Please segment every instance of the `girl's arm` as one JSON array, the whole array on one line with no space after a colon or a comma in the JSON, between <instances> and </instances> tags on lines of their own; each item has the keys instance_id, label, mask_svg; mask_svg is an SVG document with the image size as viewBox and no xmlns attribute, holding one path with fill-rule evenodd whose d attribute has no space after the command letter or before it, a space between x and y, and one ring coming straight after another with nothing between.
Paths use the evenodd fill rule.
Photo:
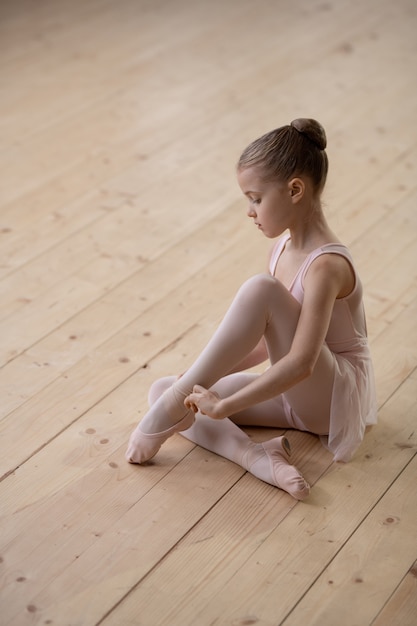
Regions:
<instances>
[{"instance_id":1,"label":"girl's arm","mask_svg":"<svg viewBox=\"0 0 417 626\"><path fill-rule=\"evenodd\" d=\"M353 286L352 271L347 261L342 256L326 254L319 257L311 264L304 281L304 299L295 335L289 352L253 381L230 396L222 399L198 385L187 399L187 404L192 405L213 418L221 419L282 393L311 375L326 337L335 300L338 296L345 295Z\"/></svg>"}]
</instances>

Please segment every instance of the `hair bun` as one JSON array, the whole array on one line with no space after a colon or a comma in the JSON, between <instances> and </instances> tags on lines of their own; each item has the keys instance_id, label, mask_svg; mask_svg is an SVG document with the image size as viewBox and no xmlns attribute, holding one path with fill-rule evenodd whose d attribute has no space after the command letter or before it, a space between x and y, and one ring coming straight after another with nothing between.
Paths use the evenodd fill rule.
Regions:
<instances>
[{"instance_id":1,"label":"hair bun","mask_svg":"<svg viewBox=\"0 0 417 626\"><path fill-rule=\"evenodd\" d=\"M327 144L327 140L326 135L324 129L320 123L313 119L305 118L297 118L291 122L291 126L295 128L298 132L303 134L309 139L321 150L325 150Z\"/></svg>"}]
</instances>

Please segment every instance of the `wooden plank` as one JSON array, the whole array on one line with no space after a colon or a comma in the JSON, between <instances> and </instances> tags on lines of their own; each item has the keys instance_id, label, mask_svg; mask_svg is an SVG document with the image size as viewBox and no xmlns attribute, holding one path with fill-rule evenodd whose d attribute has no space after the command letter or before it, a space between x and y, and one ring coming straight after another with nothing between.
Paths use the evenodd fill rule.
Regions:
<instances>
[{"instance_id":1,"label":"wooden plank","mask_svg":"<svg viewBox=\"0 0 417 626\"><path fill-rule=\"evenodd\" d=\"M37 606L37 619L48 619L48 612L54 613L54 624L64 615L59 605L67 598L71 605L76 596L82 616L84 603L88 614L97 616L84 623L92 623L124 593L124 587L130 588L142 574L152 568L176 542L244 473L241 468L202 451L189 457L185 457L195 446L181 437L172 438L153 464L144 469L130 465L123 458L128 435L132 427L131 418L138 397L149 385L150 375L145 369L100 403L58 438L1 483L2 520L1 555L8 582L1 592L2 606L6 607L4 619L13 623L23 620L27 606ZM120 581L109 596L109 605L93 591L97 583L97 562L91 551L97 550L106 556L109 573L104 576L110 582L116 574ZM53 589L50 582L67 571L71 579L73 566L80 568L74 579L76 585L70 589L63 580ZM91 605L86 589L86 576L91 578L91 592L97 601ZM167 510L171 515L176 511L177 522L166 525ZM139 563L131 564L132 549L140 555ZM106 542L109 551L102 545L93 547L98 540ZM32 519L33 532L27 533L27 523ZM44 561L50 554L55 556L49 565ZM115 559L118 549L121 561L117 566ZM173 354L166 352L167 367ZM56 470L51 474L51 462ZM159 541L153 542L156 532ZM214 490L212 480L218 485Z\"/></svg>"},{"instance_id":2,"label":"wooden plank","mask_svg":"<svg viewBox=\"0 0 417 626\"><path fill-rule=\"evenodd\" d=\"M85 189L84 184L91 184L91 177L99 184L127 166L126 155L129 154L129 163L135 167L135 179L146 164L137 162L139 157L144 157L143 151L147 152L157 151L159 168L167 167L161 152L177 133L173 121L180 111L171 103L170 107L156 107L162 96L160 91L164 84L164 80L157 68L152 68L147 73L148 88L139 91L132 88L130 74L125 78L126 86L130 85L130 91L115 94L115 99L98 104L90 111L81 110L79 118L72 116L68 123L50 129L49 135L44 133L36 139L32 152L36 156L48 149L45 163L38 159L43 174L48 176L48 187L55 182L56 177L48 166L51 160L53 167L61 166L59 183L55 199L62 204L65 192L74 193L74 185L79 194ZM30 153L27 142L13 161L9 150L7 154L7 161L13 169L19 161L19 177L28 179L22 175L22 167L27 160L29 167L38 162ZM13 223L16 213L21 205L22 185L17 185L9 175L4 177L11 185L14 193L19 193L19 201L10 207L9 216L12 222L5 225L10 235L14 228ZM213 83L204 76L201 87L197 91L203 99L202 88L204 84L221 101L221 90L213 88ZM105 136L113 136L113 146L97 138L103 134L103 127L107 131ZM194 115L198 117L196 126L201 128L202 111L200 107L194 107ZM14 249L22 254L27 253L27 246L17 244ZM177 100L179 109L188 94L183 94ZM179 84L180 89L191 89L190 82ZM145 112L143 126L138 122L143 118L137 114L141 109ZM33 214L33 192L28 199ZM136 113L135 123L132 127L132 111ZM96 152L92 160L87 153L92 151ZM39 210L45 206L45 202L38 202ZM65 150L64 154L56 154L56 150ZM26 234L34 240L34 232ZM62 135L66 137L65 142L59 140ZM42 234L42 223L37 231ZM7 255L9 266L11 262L9 253ZM102 161L106 162L106 167L102 167ZM65 173L61 170L65 162ZM119 111L118 115L113 114L115 110ZM165 56L168 59L172 51ZM38 186L40 177L36 178ZM194 81L192 88L197 87ZM94 161L94 172L91 170ZM186 121L190 122L189 114ZM70 166L74 160L74 167Z\"/></svg>"},{"instance_id":3,"label":"wooden plank","mask_svg":"<svg viewBox=\"0 0 417 626\"><path fill-rule=\"evenodd\" d=\"M36 517L36 522L49 530L48 535L38 533L31 538L31 546L22 537L7 550L4 557L6 564L10 561L10 581L3 598L7 623L20 625L28 606L36 607L37 618L59 620L62 615L71 613L72 619L78 623L94 623L121 598L128 589L161 559L216 501L239 478L239 469L230 465L213 472L206 457L199 452L199 460L192 454L182 463L173 468L163 479L158 472L159 483L147 485L148 493L138 500L138 483L132 481L128 498L120 487L120 479L116 482L113 502L106 510L102 508L103 494L92 495L91 502L97 506L91 519L85 518L88 509L84 505L83 526L69 513L76 503L76 493L70 491L65 500L64 496L44 500L43 515ZM50 507L65 511L64 515L58 515L56 527L50 527ZM53 560L44 559L52 544L56 546ZM79 484L73 483L73 488L84 491L88 481L83 479ZM28 581L23 599L19 578L23 577ZM108 467L108 477L115 484L115 472ZM66 539L66 531L75 524L77 529ZM103 583L109 589L102 595L98 589ZM176 517L167 524L167 511ZM137 559L132 562L132 551L137 553ZM218 484L215 489L212 484L213 476ZM127 515L119 517L123 509ZM19 573L12 583L11 577Z\"/></svg>"},{"instance_id":4,"label":"wooden plank","mask_svg":"<svg viewBox=\"0 0 417 626\"><path fill-rule=\"evenodd\" d=\"M269 2L264 2L264 11L250 3L241 2L241 9L237 15L231 3L224 3L221 21L203 2L190 6L188 1L182 2L176 1L174 9L167 3L158 3L155 7L143 1L138 12L136 3L121 2L116 9L112 3L101 3L100 11L93 13L94 4L89 3L88 11L84 10L85 19L78 19L79 12L63 11L63 16L55 18L56 24L48 32L47 42L35 37L35 49L30 47L23 59L27 63L33 59L34 64L41 65L43 81L47 86L58 69L67 79L81 70L85 73L96 69L95 81L91 78L91 85L83 85L87 102L91 92L99 86L103 92L112 78L103 76L104 70L116 65L118 72L106 72L115 80L132 66L125 59L136 61L139 55L148 59L157 51L175 49L177 42L186 42L188 49L198 49L199 42L210 42L216 31L223 46L211 47L210 51L215 60L227 59L229 70L250 67L251 50L245 45L245 32L242 26L256 19L263 28L265 36L258 44L258 51L264 45L268 52L278 24L284 28L292 16L291 10L284 6L278 12L272 11ZM304 11L312 26L305 35L314 41L317 48L320 41L317 25L328 31L328 38L336 38L332 27L334 18L329 12L321 10L320 2L312 2L310 7ZM342 4L338 11L340 18L344 18L345 31L366 15L360 4L355 2L354 13L349 6ZM50 117L63 95L59 91L56 98L51 97L46 103L48 107L43 114ZM70 110L80 105L76 94L66 93L66 105ZM49 13L44 10L37 28L48 28ZM209 62L205 70L215 69L218 75L222 68L215 62L211 68ZM197 54L187 60L188 64L201 61L201 55ZM78 55L72 54L73 40L78 41ZM178 62L171 72L179 72L184 64ZM295 43L289 39L280 43L296 47ZM226 38L232 27L235 33L235 38ZM239 55L232 54L236 46L235 40L239 46ZM94 24L94 38L87 36ZM31 82L23 80L22 89ZM136 44L140 32L140 47ZM57 54L50 54L51 46ZM97 66L101 70L97 78Z\"/></svg>"},{"instance_id":5,"label":"wooden plank","mask_svg":"<svg viewBox=\"0 0 417 626\"><path fill-rule=\"evenodd\" d=\"M396 623L401 624L401 626L414 626L416 621L417 609L417 561L415 561L398 587L393 594L376 619L372 622L373 626L383 626Z\"/></svg>"},{"instance_id":6,"label":"wooden plank","mask_svg":"<svg viewBox=\"0 0 417 626\"><path fill-rule=\"evenodd\" d=\"M66 171L68 163L74 161L79 164L82 158L80 148L88 150L103 144L103 138L97 136L100 119L92 121L91 128L83 122L80 129L72 119L73 132L66 132L67 142L56 142L56 130L49 120L61 123L63 103L68 111L84 111L84 121L86 104L100 109L101 99L106 96L110 99L115 93L132 85L132 70L139 76L141 89L136 86L137 110L134 119L137 133L141 131L141 121L146 126L153 116L172 112L178 116L191 89L202 98L207 91L221 93L218 82L211 81L209 74L219 66L207 63L205 71L201 72L201 56L189 54L190 46L198 48L202 33L213 31L212 22L199 18L207 12L203 2L195 6L193 11L189 10L188 2L176 2L175 12L167 2L157 9L143 3L142 11L138 12L134 4L126 2L117 9L112 5L94 17L95 41L87 35L92 24L76 22L74 28L69 28L64 41L62 35L57 41L57 54L53 55L48 48L35 66L41 77L28 66L29 80L19 83L24 87L31 88L31 107L27 113L28 123L42 128L43 117L48 121L43 123L46 132L32 136L20 150L15 148L3 164L8 169L5 178L9 189L3 191L5 198L11 199L22 192L22 178L26 189L33 189L32 180L40 181ZM235 11L226 2L222 15L222 21L216 26L218 36L227 33L230 21L236 20ZM129 120L131 133L136 131L132 125L132 102L128 116L114 116L118 101L111 103L114 109L109 121L123 126L126 133ZM73 90L62 90L60 82L56 82L53 71L59 68L61 79L70 83L79 80ZM17 171L14 165L15 159L21 162L20 188L16 186ZM170 97L169 106L157 106L163 97ZM241 10L244 15L248 6L252 13L251 3L241 3ZM193 73L194 81L185 80L184 72ZM164 133L176 131L171 124L162 129ZM193 106L192 115L201 116L201 109ZM73 54L74 39L78 44L78 55ZM140 32L141 46L137 42L137 32ZM33 119L34 110L42 120ZM173 57L178 59L174 67L171 62ZM44 159L52 152L53 159ZM111 111L107 102L107 117ZM213 48L212 54L221 53ZM240 72L244 68L239 60ZM35 96L33 89L39 85ZM38 159L29 158L33 153ZM23 92L19 100L26 98ZM86 114L94 116L94 110ZM190 110L186 118L190 122ZM130 12L133 19L127 19ZM186 60L185 70L182 60Z\"/></svg>"},{"instance_id":7,"label":"wooden plank","mask_svg":"<svg viewBox=\"0 0 417 626\"><path fill-rule=\"evenodd\" d=\"M375 276L365 287L365 297L368 322L368 331L372 344L375 336L383 332L393 323L402 310L411 305L417 291L416 278L414 270L417 265L417 242L413 241L407 246L402 246L396 257Z\"/></svg>"},{"instance_id":8,"label":"wooden plank","mask_svg":"<svg viewBox=\"0 0 417 626\"><path fill-rule=\"evenodd\" d=\"M38 55L39 49L47 48L47 44L55 39L59 41L69 32L80 19L84 24L88 19L96 17L97 11L104 10L108 0L87 0L80 4L62 2L58 5L50 0L44 0L38 4L36 11L30 12L25 10L27 2L21 0L17 2L3 2L0 6L1 16L0 25L1 41L4 47L4 55L0 58L5 70L17 60L32 61L38 61ZM26 45L20 45L23 40Z\"/></svg>"},{"instance_id":9,"label":"wooden plank","mask_svg":"<svg viewBox=\"0 0 417 626\"><path fill-rule=\"evenodd\" d=\"M139 12L135 3L123 2L116 8L113 3L106 2L99 10L83 19L75 19L71 12L65 28L58 28L55 35L53 31L48 33L46 44L38 46L33 58L34 72L30 60L23 58L15 64L9 64L10 72L19 71L24 78L3 105L10 117L18 95L24 101L30 92L33 111L28 111L28 124L22 131L30 131L29 121L35 128L47 120L59 118L64 108L68 111L80 109L110 94L128 81L133 69L143 57L149 62L152 55L166 49L175 49L176 45L184 45L189 37L197 36L208 27L207 21L198 21L192 12L181 11L181 3L176 3L177 11L172 11L167 3L161 7L167 19L160 19L161 6L155 7L142 1ZM61 81L56 81L56 71L63 82L77 86L72 90L63 90ZM77 53L73 54L75 41ZM41 19L40 28L45 28ZM138 33L141 37L138 46ZM84 98L80 100L81 90ZM94 37L90 36L94 28Z\"/></svg>"},{"instance_id":10,"label":"wooden plank","mask_svg":"<svg viewBox=\"0 0 417 626\"><path fill-rule=\"evenodd\" d=\"M412 303L416 292L417 272L417 253L416 240L413 235L416 231L415 217L414 213L415 191L403 198L401 203L393 205L388 214L381 217L372 227L365 229L351 246L352 253L364 284L364 293L368 322L368 328L371 341L379 334L385 331L399 314ZM379 250L383 250L383 259L379 253Z\"/></svg>"},{"instance_id":11,"label":"wooden plank","mask_svg":"<svg viewBox=\"0 0 417 626\"><path fill-rule=\"evenodd\" d=\"M74 144L75 155L79 154L79 146L80 140L85 142L88 138L92 146L95 145L97 150L97 129L100 123L101 127L107 127L111 123L110 130L117 135L119 133L114 131L120 127L123 128L123 136L130 131L131 134L140 130L142 140L143 133L145 129L142 129L136 125L136 127L128 126L127 123L129 115L123 115L123 99L122 102L116 101L110 103L110 107L106 105L108 110L106 112L107 116L111 115L111 119L101 119L100 115L101 111L97 111L97 106L101 107L102 103L97 104L93 112L84 112L84 117L80 119L82 120L76 119L72 121L74 127L66 128L65 126L59 131L62 133ZM126 153L127 145L122 146L116 145L116 160L114 157L110 159L111 163L120 161ZM50 145L56 143L56 138L53 142L53 136L49 137L47 136L42 138L42 145ZM352 22L352 27L357 26L357 15L356 18L348 11L346 17L348 22ZM151 97L150 94L154 94L156 86L152 83L150 83L149 88L145 90L145 97ZM155 80L154 76L159 76L159 71L151 71L146 78L148 80ZM115 120L112 114L115 108L121 109L120 117ZM253 71L250 67L245 66L245 78L247 81L247 71ZM137 108L143 100L143 94L141 94L140 102L135 102ZM39 152L39 146L35 146L34 151L37 155ZM147 110L156 108L152 107L152 103L148 103ZM210 84L210 81L206 81L205 88L206 90ZM102 158L109 159L110 155L102 155ZM262 75L257 67L256 71L256 75ZM378 18L382 20L383 16L378 13ZM206 100L208 94L204 91L204 97ZM65 149L68 150L68 143L66 140L65 145L66 145ZM55 158L54 161L62 161L62 159ZM315 33L315 29L311 29L310 33ZM149 116L148 114L147 123L149 128ZM217 88L216 94L222 91ZM224 98L221 105L224 109ZM106 174L109 175L109 168L107 168ZM152 113L153 117L160 109L158 108L155 114ZM193 115L195 115L197 111L193 110ZM282 13L279 18L282 22ZM240 72L242 72L242 64L240 67ZM330 24L329 25L329 30L332 31ZM158 145L158 141L156 141L154 145ZM33 159L29 159L29 162L33 162ZM67 155L66 161L70 160ZM27 146L24 147L27 153ZM327 79L324 84L328 84ZM196 91L201 93L201 89ZM227 22L224 27L227 28ZM198 74L195 79L198 80ZM314 15L310 15L311 19ZM289 19L288 15L285 19ZM194 107L198 111L198 107ZM406 114L404 110L402 114ZM112 152L114 154L114 146ZM21 189L19 189L19 193L21 193ZM155 134L154 131L151 136ZM10 154L8 158L10 161ZM122 97L126 100L125 96ZM170 127L168 124L168 130ZM196 86L194 82L194 87ZM79 170L79 162L78 165Z\"/></svg>"},{"instance_id":12,"label":"wooden plank","mask_svg":"<svg viewBox=\"0 0 417 626\"><path fill-rule=\"evenodd\" d=\"M8 472L41 445L45 438L51 438L122 382L145 366L149 360L184 334L206 315L207 302L212 300L211 293L216 293L218 298L218 316L223 313L237 288L236 279L241 263L242 249L232 248L227 256L217 260L204 272L205 300L200 290L194 288L194 284L200 284L203 275L201 271L178 286L161 301L157 299L138 317L114 334L109 330L109 338L68 368L60 355L63 347L59 344L40 346L11 362L2 372L2 381L4 392L2 409L4 418L15 406L23 405L0 422L0 430L4 447L10 451L0 461L2 472ZM24 377L25 385L23 389L13 384L20 377ZM65 341L71 343L70 335L64 335ZM57 377L58 369L63 366L62 374ZM23 404L24 400L33 396L33 400ZM35 424L32 417L35 413L38 417ZM243 253L251 253L247 245ZM213 303L211 311L212 316L216 309ZM181 315L186 308L187 316ZM68 402L72 405L69 411Z\"/></svg>"},{"instance_id":13,"label":"wooden plank","mask_svg":"<svg viewBox=\"0 0 417 626\"><path fill-rule=\"evenodd\" d=\"M17 302L21 303L17 306L23 306L25 298L31 297L29 296L22 296L16 300L14 300L14 304L16 305L16 301ZM50 261L52 260L50 258L48 262L48 257L46 257L46 258L42 260L42 264L46 263L47 265L51 265ZM7 293L10 289L10 284L5 284L4 289ZM13 280L16 284L15 278L14 276ZM32 290L33 288L33 280L32 282ZM24 289L22 286L22 291L24 291Z\"/></svg>"},{"instance_id":14,"label":"wooden plank","mask_svg":"<svg viewBox=\"0 0 417 626\"><path fill-rule=\"evenodd\" d=\"M407 621L415 610L413 568L407 563L406 542L411 543L410 507L401 495L414 463L416 364L415 202L416 14L414 1L382 2L299 0L279 7L271 0L222 3L221 13L209 2L128 0L87 0L81 2L42 0L33 8L27 0L0 2L0 35L2 200L0 204L1 263L0 305L7 320L0 328L3 353L16 358L0 371L11 395L2 394L2 469L12 472L0 483L1 520L0 597L7 621L14 624L123 623L214 624L276 624L298 605L301 611L325 586L323 616L336 614L335 594L343 607L359 593L365 596L361 614L376 616L375 622ZM349 466L329 465L329 456L311 435L296 434L296 459L315 486L308 502L295 504L288 496L253 479L239 468L175 435L148 468L129 467L123 456L129 432L146 407L146 392L155 377L184 370L212 331L252 259L266 248L243 233L231 233L239 220L230 219L220 241L225 211L241 211L232 166L242 146L265 130L305 114L321 119L329 133L330 177L326 199L331 224L353 251L365 285L381 417ZM356 563L363 574L363 584L348 581ZM401 521L383 524L392 515L389 503L401 510ZM212 230L204 225L213 210L220 221ZM328 571L336 573L340 586L324 584ZM372 587L372 578L380 579L388 564L393 574ZM399 563L391 557L398 541Z\"/></svg>"},{"instance_id":15,"label":"wooden plank","mask_svg":"<svg viewBox=\"0 0 417 626\"><path fill-rule=\"evenodd\" d=\"M208 251L224 249L227 234L235 241L234 232L241 227L241 238L246 231L241 213L230 207L219 216L219 207L211 206L206 218L202 216L199 224L192 220L182 225L178 224L177 228L166 226L156 230L152 222L147 224L147 237L136 238L137 224L129 222L117 230L111 222L106 227L101 223L100 236L94 236L96 225L84 229L79 235L68 242L60 243L49 252L30 264L30 268L14 274L0 282L0 290L5 295L4 312L8 314L0 323L0 332L5 338L0 351L0 363L13 358L103 296L109 298L109 293L121 283L128 282L126 286L139 291L141 298L149 299L149 281L146 276L161 269L167 270L164 257L169 256L171 268L189 259L192 254L197 258L203 255L197 251L198 246L210 257ZM181 280L182 272L179 268L171 281ZM155 273L152 280L153 290L157 281L163 283ZM206 242L207 238L218 236L218 242ZM222 233L218 225L224 223L224 229ZM232 218L234 227L229 227ZM118 298L117 289L113 298Z\"/></svg>"},{"instance_id":16,"label":"wooden plank","mask_svg":"<svg viewBox=\"0 0 417 626\"><path fill-rule=\"evenodd\" d=\"M415 350L417 327L417 301L415 300L405 308L397 317L378 337L371 346L371 351L374 363L375 375L378 385L378 399L380 406L395 392L414 369L417 363L417 355Z\"/></svg>"},{"instance_id":17,"label":"wooden plank","mask_svg":"<svg viewBox=\"0 0 417 626\"><path fill-rule=\"evenodd\" d=\"M127 274L145 262L145 258L152 257L151 251L156 246L152 236L147 238L147 245L139 259L134 249L137 241L128 242L126 232L135 232L135 224L130 224L128 220L119 233L112 226L115 222L110 222L105 229L101 223L100 238L94 237L94 248L90 245L97 227L96 223L86 228L69 244L55 246L50 252L31 265L30 273L14 274L0 284L6 303L2 302L2 309L10 315L18 305L21 309L19 314L12 319L17 328L18 337L6 332L11 320L6 319L3 324L6 340L4 347L7 354L14 356L37 339L51 324L51 320L43 313L53 306L52 315L53 325L60 325L64 320L58 314L56 304L62 307L62 312L70 317L74 314L72 299L82 307L89 302L86 295L78 296L79 290L88 291L93 299L110 288ZM44 290L48 283L56 280L58 272L61 280L40 298L36 298L37 291ZM373 233L371 238L379 240L388 229L381 222ZM164 253L164 244L159 231L158 236L158 253ZM405 223L402 234L411 238L413 231ZM402 225L394 215L390 218L394 227L400 229ZM115 241L112 245L106 238L110 231ZM62 284L62 279L66 272L73 272L67 278L66 283ZM41 309L43 314L39 319L36 315L37 309ZM27 319L38 320L36 324L28 324ZM361 247L367 243L361 239ZM75 263L70 263L71 258L75 258ZM117 220L123 220L123 213ZM108 281L102 284L100 278ZM11 302L7 308L7 298ZM218 219L227 219L227 209L226 216ZM139 245L143 249L144 241ZM88 273L85 267L88 263ZM51 269L45 272L45 267Z\"/></svg>"},{"instance_id":18,"label":"wooden plank","mask_svg":"<svg viewBox=\"0 0 417 626\"><path fill-rule=\"evenodd\" d=\"M36 607L36 619L59 621L59 616L71 614L75 623L95 623L170 551L176 544L245 473L237 466L199 448L186 455L194 445L178 436L169 441L152 466L140 468L128 465L122 456L126 444L127 428L120 425L120 414L134 405L141 377L134 377L97 406L0 485L3 507L1 552L9 583L2 591L6 623L17 624L23 617L27 606ZM265 535L296 503L289 496L248 476L237 495L241 505L232 515L241 520L239 533L247 534L247 541L258 546L259 536L248 533L252 524ZM313 459L314 465L310 472L312 478L317 477L328 463L316 438L298 434L305 459ZM33 523L34 531L27 535L28 523ZM55 473L50 475L51 462L55 467ZM132 563L132 551L139 556ZM265 510L270 520L265 523Z\"/></svg>"},{"instance_id":19,"label":"wooden plank","mask_svg":"<svg viewBox=\"0 0 417 626\"><path fill-rule=\"evenodd\" d=\"M182 225L192 224L211 211L219 210L219 195L223 194L223 206L237 197L237 186L232 176L219 178L217 185L195 186L190 190L190 178L195 177L210 156L201 157L200 161L179 173L169 163L172 159L171 148L160 146L157 135L150 123L146 135L142 132L140 142L142 154L138 154L132 132L124 143L128 142L130 147L123 145L119 149L124 152L119 158L112 150L116 172L101 163L100 157L89 162L77 162L60 180L59 185L49 178L46 190L29 194L7 207L2 219L2 236L4 243L2 250L2 274L6 276L29 261L35 260L35 268L40 262L47 266L55 261L55 256L61 263L59 243L66 249L73 249L72 264L76 270L80 263L85 265L101 251L97 246L110 248L118 245L119 237L131 243L135 234L136 251L148 247L152 242L150 237L174 226L178 233L180 227L175 208L183 194L187 193L188 202L181 204ZM86 187L91 185L91 176L104 178L95 184L107 182L93 193L86 193ZM26 215L28 204L31 209L32 219L25 220L26 226L21 228L21 214ZM148 142L159 151L152 156L147 154ZM119 167L127 171L129 176L115 176ZM156 119L155 123L159 129L170 121ZM164 185L159 185L160 170L164 170ZM173 211L161 218L166 206L171 206ZM93 204L92 219L86 219L85 214L89 214ZM86 240L81 254L76 248ZM125 155L133 153L128 164ZM62 270L68 273L68 261ZM134 188L130 186L130 179L135 181ZM66 214L75 220L65 220ZM11 279L18 282L19 274ZM39 258L45 252L45 258Z\"/></svg>"},{"instance_id":20,"label":"wooden plank","mask_svg":"<svg viewBox=\"0 0 417 626\"><path fill-rule=\"evenodd\" d=\"M415 234L417 226L417 219L415 213L415 198L417 194L417 188L411 191L397 203L391 207L389 214L374 223L372 228L368 230L358 231L357 239L351 247L352 252L359 265L365 283L371 283L381 270L381 261L387 272L394 259L398 259L398 255L411 244L415 242ZM410 286L416 281L417 272L414 262L412 263L407 273ZM404 261L397 270L399 274L401 267L403 271L407 266ZM379 250L383 250L382 260L378 255ZM417 260L417 254L413 260ZM378 257L379 263L375 262Z\"/></svg>"},{"instance_id":21,"label":"wooden plank","mask_svg":"<svg viewBox=\"0 0 417 626\"><path fill-rule=\"evenodd\" d=\"M409 577L414 580L407 580L392 605L398 604L403 607L405 616L411 617L410 608L417 603L411 597L410 583L415 583L415 572L412 568L417 552L415 525L417 510L417 496L415 488L415 481L417 462L415 439L411 438L407 444L415 455L353 535L297 606L283 623L287 626L295 626L306 621L313 626L318 625L329 626L337 623L343 626L351 626L355 624L371 624L381 608L395 591L405 572L410 571ZM379 623L406 624L397 615L394 620ZM386 615L389 616L391 610L387 609Z\"/></svg>"},{"instance_id":22,"label":"wooden plank","mask_svg":"<svg viewBox=\"0 0 417 626\"><path fill-rule=\"evenodd\" d=\"M25 319L32 316L32 306L25 307L26 310L22 314L22 321L24 330L28 333L28 329L33 329L35 325L29 325L24 323ZM18 306L23 308L23 307L30 295L25 295L14 300L14 305L19 302ZM37 304L43 309L48 310L51 300L44 301L40 300ZM53 304L54 302L61 301L64 308L67 301L63 301L59 298L56 298L54 292L50 296ZM99 263L97 263L96 273L101 271L99 269L100 265L105 268L105 264L102 258ZM67 290L73 294L77 301L77 291L74 292L71 287ZM16 353L16 348L12 347L9 352L13 357ZM22 342L24 339L24 332L19 333ZM42 318L45 324L49 323L48 318ZM44 267L44 263L47 262L47 259L42 259L42 268ZM56 319L56 308L53 312L53 319ZM88 282L83 288L84 290L88 289ZM9 336L9 340L13 342L13 337ZM71 315L73 311L70 307L69 314ZM57 323L62 322L62 318L57 320ZM8 286L6 283L6 291L8 291ZM47 265L51 265L51 263L47 263ZM33 281L32 283L32 289L33 287Z\"/></svg>"},{"instance_id":23,"label":"wooden plank","mask_svg":"<svg viewBox=\"0 0 417 626\"><path fill-rule=\"evenodd\" d=\"M250 550L246 554L246 539L236 535L236 522L233 512L236 503L234 490L223 498L222 505L214 508L200 523L152 573L119 604L104 622L106 626L121 624L134 625L137 618L137 607L141 606L142 623L169 623L174 625L252 623L270 625L281 623L308 590L312 583L332 561L351 536L413 457L417 444L415 425L416 398L414 385L405 383L381 411L380 422L367 436L358 454L350 464L334 464L315 486L308 500L298 504L277 526L274 522L274 509L265 512L264 522L269 531L267 535L250 533ZM407 514L406 536L415 530L409 519L414 507L400 500L401 514ZM247 521L243 510L252 501L241 495L240 519ZM412 472L407 470L408 482L412 479ZM395 414L395 434L391 425ZM389 511L383 519L396 512ZM392 442L387 451L387 441Z\"/></svg>"},{"instance_id":24,"label":"wooden plank","mask_svg":"<svg viewBox=\"0 0 417 626\"><path fill-rule=\"evenodd\" d=\"M123 280L112 278L105 281L103 274L109 271L118 260L112 260L114 252L106 259L93 261L88 269L82 267L76 276L70 276L63 284L82 283L90 285L90 297L85 297L80 301L75 300L73 304L83 308L72 318L70 314L71 295L64 304L58 302L54 309L61 308L56 314L55 323L44 324L41 318L45 311L45 302L57 302L59 285L25 307L13 320L3 321L5 331L10 326L10 337L5 337L1 353L4 358L17 356L19 344L23 348L37 342L36 351L42 350L48 344L48 350L52 350L55 340L60 343L55 346L57 351L61 349L61 356L67 356L69 351L74 352L74 343L68 344L68 336L78 337L77 347L82 355L101 343L106 336L112 334L137 317L147 308L163 298L165 294L180 286L182 282L199 272L225 250L226 242L238 248L246 241L247 229L238 206L233 205L220 216L215 213L198 228L192 228L190 233L185 227L181 237L164 245L159 237L159 245L145 258L136 259L136 268ZM16 337L13 328L15 320L19 320L17 332L22 328L22 338ZM27 329L28 320L37 317L38 321L35 327ZM99 334L100 325L110 326L104 336ZM39 343L42 338L42 330L47 336ZM96 286L94 279L95 275L99 280ZM70 363L75 364L75 355ZM264 254L266 267L266 248ZM44 266L40 262L39 270ZM254 237L253 244L257 243Z\"/></svg>"}]
</instances>

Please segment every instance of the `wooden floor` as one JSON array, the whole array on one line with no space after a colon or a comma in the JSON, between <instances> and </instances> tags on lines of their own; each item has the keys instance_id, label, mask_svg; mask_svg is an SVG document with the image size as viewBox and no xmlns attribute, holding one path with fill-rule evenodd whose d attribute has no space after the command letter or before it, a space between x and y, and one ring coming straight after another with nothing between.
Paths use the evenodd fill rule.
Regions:
<instances>
[{"instance_id":1,"label":"wooden floor","mask_svg":"<svg viewBox=\"0 0 417 626\"><path fill-rule=\"evenodd\" d=\"M407 626L417 624L417 218L417 4L412 0L39 0L2 0L0 7L0 228L1 474L0 625L133 626L277 626ZM177 435L169 440L150 467L129 466L123 458L129 433L146 410L148 385L159 376L183 371L203 347L244 278L263 270L270 244L252 226L234 176L235 163L243 147L260 134L300 116L317 117L327 129L331 169L325 200L330 223L352 250L365 285L369 331L376 370L379 419L350 464L336 464L314 436L290 432L296 462L314 487L304 504L245 473L241 468L196 446ZM247 430L257 440L267 439L278 431Z\"/></svg>"}]
</instances>

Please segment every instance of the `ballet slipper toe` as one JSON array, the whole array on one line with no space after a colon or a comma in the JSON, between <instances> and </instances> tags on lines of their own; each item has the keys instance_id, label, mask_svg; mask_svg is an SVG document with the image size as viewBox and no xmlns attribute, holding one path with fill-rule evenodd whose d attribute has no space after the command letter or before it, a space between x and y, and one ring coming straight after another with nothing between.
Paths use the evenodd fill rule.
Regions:
<instances>
[{"instance_id":1,"label":"ballet slipper toe","mask_svg":"<svg viewBox=\"0 0 417 626\"><path fill-rule=\"evenodd\" d=\"M195 416L193 412L188 412L182 419L169 428L161 432L155 433L144 433L140 428L140 423L131 435L125 457L128 462L138 464L142 464L153 458L157 453L164 442L175 433L185 430L191 427L195 420Z\"/></svg>"},{"instance_id":2,"label":"ballet slipper toe","mask_svg":"<svg viewBox=\"0 0 417 626\"><path fill-rule=\"evenodd\" d=\"M308 497L310 490L310 486L305 480L295 466L291 465L288 460L291 453L289 441L286 437L279 437L263 443L262 444L269 461L272 474L274 478L276 486L288 492L293 497L298 500L303 500Z\"/></svg>"}]
</instances>

